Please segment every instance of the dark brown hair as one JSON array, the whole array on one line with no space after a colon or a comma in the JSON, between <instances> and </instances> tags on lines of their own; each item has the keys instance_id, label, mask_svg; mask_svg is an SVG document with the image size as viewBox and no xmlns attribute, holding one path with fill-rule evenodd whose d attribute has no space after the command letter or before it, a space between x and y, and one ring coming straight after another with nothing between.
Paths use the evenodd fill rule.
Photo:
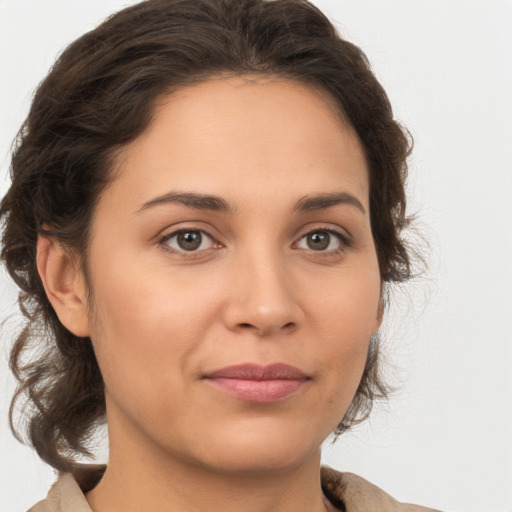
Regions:
<instances>
[{"instance_id":1,"label":"dark brown hair","mask_svg":"<svg viewBox=\"0 0 512 512\"><path fill-rule=\"evenodd\" d=\"M410 144L405 132L393 118L391 106L361 50L340 37L325 16L306 0L146 0L114 15L97 28L81 37L64 51L37 90L28 117L19 132L13 152L11 170L12 185L0 204L0 218L4 221L2 258L12 278L20 288L19 303L26 320L12 348L10 366L19 383L11 408L11 422L14 432L13 413L20 398L25 397L28 439L43 460L59 470L67 470L76 454L88 454L88 440L105 415L104 385L89 338L77 338L61 324L47 298L36 268L36 243L39 233L54 237L83 257L82 265L86 271L88 234L92 213L101 191L111 179L116 152L141 134L150 122L155 102L161 95L219 74L262 74L283 77L316 87L331 96L344 119L353 127L363 146L370 173L370 218L383 283L404 281L410 277L410 258L400 234L406 224L404 187ZM351 407L335 431L340 433L367 416L376 397L385 397L387 390L378 377L378 342L372 341L363 377Z\"/></svg>"}]
</instances>

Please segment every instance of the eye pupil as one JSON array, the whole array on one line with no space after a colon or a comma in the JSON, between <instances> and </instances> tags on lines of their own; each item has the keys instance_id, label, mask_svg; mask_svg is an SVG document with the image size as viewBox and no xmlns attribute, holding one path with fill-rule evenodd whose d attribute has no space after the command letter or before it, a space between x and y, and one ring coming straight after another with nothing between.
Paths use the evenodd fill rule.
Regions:
<instances>
[{"instance_id":1,"label":"eye pupil","mask_svg":"<svg viewBox=\"0 0 512 512\"><path fill-rule=\"evenodd\" d=\"M178 234L177 241L180 248L186 251L191 251L196 249L200 247L202 240L202 234L198 231L185 231Z\"/></svg>"},{"instance_id":2,"label":"eye pupil","mask_svg":"<svg viewBox=\"0 0 512 512\"><path fill-rule=\"evenodd\" d=\"M317 232L311 233L307 235L307 243L309 248L313 250L321 250L325 249L329 246L330 240L330 236L328 232Z\"/></svg>"}]
</instances>

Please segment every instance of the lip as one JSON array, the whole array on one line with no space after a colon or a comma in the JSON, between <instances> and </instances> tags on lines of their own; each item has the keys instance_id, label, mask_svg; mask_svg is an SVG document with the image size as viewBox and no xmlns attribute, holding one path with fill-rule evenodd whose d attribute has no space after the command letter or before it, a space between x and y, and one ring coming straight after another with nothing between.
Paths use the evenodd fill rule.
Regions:
<instances>
[{"instance_id":1,"label":"lip","mask_svg":"<svg viewBox=\"0 0 512 512\"><path fill-rule=\"evenodd\" d=\"M265 403L281 401L297 393L310 378L309 376L297 368L283 363L278 363L264 366L250 363L226 367L206 374L203 378L211 385L218 390L246 401Z\"/></svg>"}]
</instances>

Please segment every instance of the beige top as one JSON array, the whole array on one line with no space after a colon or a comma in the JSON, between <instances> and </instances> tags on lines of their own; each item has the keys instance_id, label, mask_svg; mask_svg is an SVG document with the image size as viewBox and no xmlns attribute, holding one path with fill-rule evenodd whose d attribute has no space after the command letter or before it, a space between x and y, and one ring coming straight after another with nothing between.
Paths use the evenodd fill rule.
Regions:
<instances>
[{"instance_id":1,"label":"beige top","mask_svg":"<svg viewBox=\"0 0 512 512\"><path fill-rule=\"evenodd\" d=\"M436 512L435 510L419 506L400 503L376 486L356 475L349 473L341 473L326 467L322 467L322 488L324 493L334 506L343 512ZM52 487L47 497L29 510L28 512L92 512L85 497L84 493L92 489L100 480L104 471L104 466L84 466L79 468L71 474L66 474L60 477Z\"/></svg>"}]
</instances>

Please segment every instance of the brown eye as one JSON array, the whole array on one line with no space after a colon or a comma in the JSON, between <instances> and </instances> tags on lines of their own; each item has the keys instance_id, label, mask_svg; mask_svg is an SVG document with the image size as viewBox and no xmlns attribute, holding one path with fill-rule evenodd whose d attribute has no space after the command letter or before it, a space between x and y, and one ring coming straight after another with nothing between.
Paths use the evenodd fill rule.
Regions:
<instances>
[{"instance_id":1,"label":"brown eye","mask_svg":"<svg viewBox=\"0 0 512 512\"><path fill-rule=\"evenodd\" d=\"M345 237L341 234L333 230L318 229L318 230L309 232L301 237L297 244L298 249L310 250L318 252L334 252L342 250L349 244Z\"/></svg>"},{"instance_id":2,"label":"brown eye","mask_svg":"<svg viewBox=\"0 0 512 512\"><path fill-rule=\"evenodd\" d=\"M200 230L186 229L184 230L177 231L163 239L162 242L175 252L196 252L207 249L212 248L214 242L211 236Z\"/></svg>"},{"instance_id":3,"label":"brown eye","mask_svg":"<svg viewBox=\"0 0 512 512\"><path fill-rule=\"evenodd\" d=\"M306 242L309 248L313 250L318 251L324 250L330 245L331 236L328 232L324 231L320 231L316 232L310 233L306 236Z\"/></svg>"},{"instance_id":4,"label":"brown eye","mask_svg":"<svg viewBox=\"0 0 512 512\"><path fill-rule=\"evenodd\" d=\"M186 231L180 232L177 236L177 240L178 246L182 249L186 251L193 251L199 248L201 244L202 240L202 234L198 231Z\"/></svg>"}]
</instances>

